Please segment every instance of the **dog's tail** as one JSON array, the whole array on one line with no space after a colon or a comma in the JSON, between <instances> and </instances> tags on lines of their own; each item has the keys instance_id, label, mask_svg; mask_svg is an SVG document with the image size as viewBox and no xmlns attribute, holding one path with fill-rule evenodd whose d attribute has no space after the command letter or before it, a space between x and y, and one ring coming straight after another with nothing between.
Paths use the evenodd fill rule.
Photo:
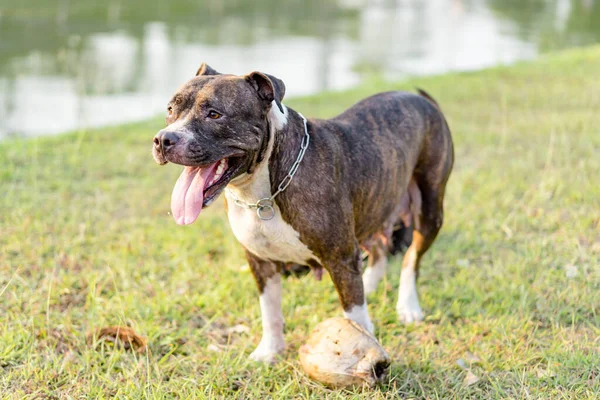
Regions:
<instances>
[{"instance_id":1,"label":"dog's tail","mask_svg":"<svg viewBox=\"0 0 600 400\"><path fill-rule=\"evenodd\" d=\"M439 110L441 110L440 106L439 105L435 99L425 91L419 88L416 88L417 91L419 95L425 98L429 101Z\"/></svg>"}]
</instances>

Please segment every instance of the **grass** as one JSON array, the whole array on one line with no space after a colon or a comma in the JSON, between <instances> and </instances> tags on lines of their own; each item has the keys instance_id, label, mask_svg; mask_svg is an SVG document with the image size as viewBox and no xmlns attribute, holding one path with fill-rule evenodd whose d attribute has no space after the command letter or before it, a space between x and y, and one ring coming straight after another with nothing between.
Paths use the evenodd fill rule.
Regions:
<instances>
[{"instance_id":1,"label":"grass","mask_svg":"<svg viewBox=\"0 0 600 400\"><path fill-rule=\"evenodd\" d=\"M332 398L515 398L592 399L600 397L600 82L600 46L549 55L537 61L471 73L452 74L393 84L375 81L350 91L289 100L287 104L309 116L329 117L369 94L383 90L425 88L440 102L455 136L456 162L447 193L445 226L424 261L418 290L427 319L417 326L400 326L394 310L401 260L395 258L379 290L368 301L379 339L394 360L389 380L375 390L332 391L304 377L296 352L317 322L342 313L330 279L290 278L284 282L287 352L274 368L252 364L246 358L260 338L260 313L252 275L239 268L244 262L241 249L231 234L221 204L211 207L191 227L177 227L168 215L170 192L179 173L178 166L157 167L150 156L151 138L163 123L157 119L144 123L44 138L0 142L0 391L5 398ZM129 325L149 340L149 353L134 353L104 345L95 347L86 342L86 333L108 325ZM464 380L468 372L456 364L470 352L482 359L470 369L480 380L470 385ZM226 328L240 323L250 328L249 332L228 334Z\"/></svg>"}]
</instances>

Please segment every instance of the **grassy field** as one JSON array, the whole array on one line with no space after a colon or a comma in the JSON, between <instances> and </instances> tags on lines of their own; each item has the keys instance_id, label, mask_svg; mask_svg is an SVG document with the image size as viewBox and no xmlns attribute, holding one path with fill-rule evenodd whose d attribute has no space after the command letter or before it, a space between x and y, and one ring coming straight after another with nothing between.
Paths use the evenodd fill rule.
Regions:
<instances>
[{"instance_id":1,"label":"grassy field","mask_svg":"<svg viewBox=\"0 0 600 400\"><path fill-rule=\"evenodd\" d=\"M401 326L394 311L401 259L392 259L387 278L368 302L379 340L394 359L389 379L375 390L332 391L304 377L296 352L317 322L342 313L330 279L318 282L309 276L284 281L287 353L275 367L252 364L246 358L260 339L260 313L255 285L249 272L240 268L244 263L241 249L231 234L220 201L200 216L199 221L188 227L177 227L169 214L170 194L181 167L155 165L150 153L152 136L163 125L161 120L32 140L13 140L0 143L0 390L3 398L333 398L513 398L592 399L600 397L600 111L600 46L551 55L534 62L476 72L418 79L396 84L375 81L351 91L290 100L286 103L308 116L330 117L364 96L381 90L424 88L439 101L453 131L457 159L447 193L445 226L423 263L419 289L426 320L417 326ZM86 342L86 335L98 328L112 325L130 326L147 339L150 352L139 353Z\"/></svg>"}]
</instances>

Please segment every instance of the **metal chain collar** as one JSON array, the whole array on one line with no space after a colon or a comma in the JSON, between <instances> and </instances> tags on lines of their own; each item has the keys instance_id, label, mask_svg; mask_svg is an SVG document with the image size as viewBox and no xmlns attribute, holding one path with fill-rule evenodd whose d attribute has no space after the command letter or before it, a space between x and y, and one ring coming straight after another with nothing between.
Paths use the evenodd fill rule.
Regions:
<instances>
[{"instance_id":1,"label":"metal chain collar","mask_svg":"<svg viewBox=\"0 0 600 400\"><path fill-rule=\"evenodd\" d=\"M271 220L275 215L274 202L274 198L286 189L290 184L298 169L308 147L310 141L310 137L308 133L307 120L302 114L298 113L303 120L304 128L304 136L301 143L300 151L289 172L279 185L276 192L269 197L261 198L255 203L248 203L238 198L229 190L230 195L233 197L235 204L243 208L250 209L255 209L258 217L263 220Z\"/></svg>"}]
</instances>

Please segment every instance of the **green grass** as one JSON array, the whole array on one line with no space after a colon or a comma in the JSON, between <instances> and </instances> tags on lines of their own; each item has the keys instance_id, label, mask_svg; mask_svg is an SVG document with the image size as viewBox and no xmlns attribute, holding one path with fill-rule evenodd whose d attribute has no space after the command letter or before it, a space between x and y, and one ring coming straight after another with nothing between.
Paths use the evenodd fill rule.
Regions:
<instances>
[{"instance_id":1,"label":"green grass","mask_svg":"<svg viewBox=\"0 0 600 400\"><path fill-rule=\"evenodd\" d=\"M547 56L537 61L471 73L451 74L395 84L376 81L350 91L289 100L287 104L309 116L329 117L369 94L383 90L425 88L441 103L455 137L456 161L447 192L445 226L422 264L419 292L427 318L420 326L400 326L394 311L401 259L394 259L379 290L368 299L379 340L394 359L389 379L375 390L331 391L303 376L296 352L317 322L342 313L330 279L317 282L310 276L285 280L283 301L288 349L276 367L259 366L246 360L260 337L260 313L252 275L239 269L244 262L241 249L231 234L220 201L189 227L177 227L168 215L171 191L180 169L176 166L158 167L150 157L151 139L163 123L158 119L144 123L52 137L0 142L0 391L6 398L109 398L359 398L551 398L592 399L600 396L600 81L600 46ZM101 326L128 325L147 338L151 352L141 354L86 344L86 334ZM464 381L466 374L456 363L469 350L483 360L471 368L480 381L468 386ZM238 324L250 327L249 333L222 335L224 328ZM227 344L221 352L208 351L211 344Z\"/></svg>"}]
</instances>

